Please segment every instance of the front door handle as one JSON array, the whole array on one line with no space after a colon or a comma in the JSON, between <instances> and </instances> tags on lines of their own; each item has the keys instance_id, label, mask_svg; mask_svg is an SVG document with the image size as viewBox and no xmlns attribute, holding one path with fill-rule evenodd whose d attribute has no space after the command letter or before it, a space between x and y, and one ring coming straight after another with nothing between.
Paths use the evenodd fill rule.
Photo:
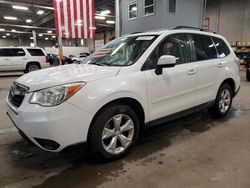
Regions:
<instances>
[{"instance_id":1,"label":"front door handle","mask_svg":"<svg viewBox=\"0 0 250 188\"><path fill-rule=\"evenodd\" d=\"M192 69L188 71L188 75L192 75L196 74L196 71L193 69Z\"/></svg>"},{"instance_id":2,"label":"front door handle","mask_svg":"<svg viewBox=\"0 0 250 188\"><path fill-rule=\"evenodd\" d=\"M223 67L223 63L221 62L217 64L218 69L219 68L222 68Z\"/></svg>"},{"instance_id":3,"label":"front door handle","mask_svg":"<svg viewBox=\"0 0 250 188\"><path fill-rule=\"evenodd\" d=\"M4 60L8 61L10 59L6 58Z\"/></svg>"}]
</instances>

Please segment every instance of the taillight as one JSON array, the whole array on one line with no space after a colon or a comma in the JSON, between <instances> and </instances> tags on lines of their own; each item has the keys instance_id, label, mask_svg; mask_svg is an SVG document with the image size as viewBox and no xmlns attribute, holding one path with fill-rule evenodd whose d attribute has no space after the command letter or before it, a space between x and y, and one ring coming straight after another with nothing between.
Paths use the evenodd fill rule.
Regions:
<instances>
[{"instance_id":1,"label":"taillight","mask_svg":"<svg viewBox=\"0 0 250 188\"><path fill-rule=\"evenodd\" d=\"M235 58L234 60L235 62L238 66L240 69L240 59L239 58Z\"/></svg>"},{"instance_id":2,"label":"taillight","mask_svg":"<svg viewBox=\"0 0 250 188\"><path fill-rule=\"evenodd\" d=\"M48 55L45 56L46 62L47 63L49 63L49 59Z\"/></svg>"}]
</instances>

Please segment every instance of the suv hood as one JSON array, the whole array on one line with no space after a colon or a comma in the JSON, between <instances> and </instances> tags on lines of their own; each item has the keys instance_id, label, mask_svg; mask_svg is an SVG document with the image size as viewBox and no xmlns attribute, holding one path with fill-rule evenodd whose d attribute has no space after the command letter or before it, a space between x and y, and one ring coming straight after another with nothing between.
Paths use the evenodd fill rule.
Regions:
<instances>
[{"instance_id":1,"label":"suv hood","mask_svg":"<svg viewBox=\"0 0 250 188\"><path fill-rule=\"evenodd\" d=\"M73 64L71 65L66 65L55 67L40 70L29 73L24 75L16 80L16 82L25 86L29 87L29 91L33 91L42 89L58 85L70 83L72 82L83 81L87 82L102 79L113 77L115 77L118 73L120 69L120 67L113 67L101 66L82 64Z\"/></svg>"}]
</instances>

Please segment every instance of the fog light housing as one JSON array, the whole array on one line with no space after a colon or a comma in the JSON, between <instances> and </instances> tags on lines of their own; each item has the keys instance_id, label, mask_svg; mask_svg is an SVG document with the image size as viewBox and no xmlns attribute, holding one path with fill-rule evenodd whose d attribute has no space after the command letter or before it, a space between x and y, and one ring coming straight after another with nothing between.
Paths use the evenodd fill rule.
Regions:
<instances>
[{"instance_id":1,"label":"fog light housing","mask_svg":"<svg viewBox=\"0 0 250 188\"><path fill-rule=\"evenodd\" d=\"M48 150L55 150L59 148L60 146L60 144L55 141L51 140L38 138L34 138L38 143L40 145L44 148Z\"/></svg>"}]
</instances>

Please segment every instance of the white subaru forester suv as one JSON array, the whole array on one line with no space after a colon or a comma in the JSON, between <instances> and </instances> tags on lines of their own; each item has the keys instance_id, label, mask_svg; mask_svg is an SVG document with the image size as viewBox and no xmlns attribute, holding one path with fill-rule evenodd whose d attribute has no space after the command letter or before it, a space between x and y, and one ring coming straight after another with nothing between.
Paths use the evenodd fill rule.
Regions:
<instances>
[{"instance_id":1,"label":"white subaru forester suv","mask_svg":"<svg viewBox=\"0 0 250 188\"><path fill-rule=\"evenodd\" d=\"M221 36L204 30L186 29L179 27L171 30L140 33L125 36L112 41L88 57L83 64L75 64L45 69L29 73L17 79L12 85L7 100L7 113L21 134L39 147L49 151L58 152L67 147L76 144L86 142L91 153L106 159L117 159L127 154L136 141L140 132L146 127L165 122L198 110L205 107L212 114L220 118L227 114L232 104L232 100L237 93L240 87L239 67L238 60L226 40Z\"/></svg>"}]
</instances>

